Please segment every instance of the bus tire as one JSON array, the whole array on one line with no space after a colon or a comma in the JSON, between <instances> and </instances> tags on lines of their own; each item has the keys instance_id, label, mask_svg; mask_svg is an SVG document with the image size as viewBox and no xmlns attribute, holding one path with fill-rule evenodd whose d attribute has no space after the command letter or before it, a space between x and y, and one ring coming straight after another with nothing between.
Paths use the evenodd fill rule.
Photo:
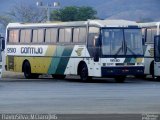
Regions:
<instances>
[{"instance_id":1,"label":"bus tire","mask_svg":"<svg viewBox=\"0 0 160 120\"><path fill-rule=\"evenodd\" d=\"M92 77L88 76L88 69L86 64L84 63L80 65L79 71L80 79L84 82L92 80Z\"/></svg>"},{"instance_id":2,"label":"bus tire","mask_svg":"<svg viewBox=\"0 0 160 120\"><path fill-rule=\"evenodd\" d=\"M26 79L31 79L32 78L31 69L30 63L27 61L24 63L23 69L24 67L23 72L24 70L24 75Z\"/></svg>"},{"instance_id":3,"label":"bus tire","mask_svg":"<svg viewBox=\"0 0 160 120\"><path fill-rule=\"evenodd\" d=\"M39 76L39 74L32 74L31 71L31 67L29 62L27 60L24 64L23 69L24 75L26 79L37 79Z\"/></svg>"},{"instance_id":4,"label":"bus tire","mask_svg":"<svg viewBox=\"0 0 160 120\"><path fill-rule=\"evenodd\" d=\"M124 83L126 76L119 76L115 77L116 84L117 83Z\"/></svg>"},{"instance_id":5,"label":"bus tire","mask_svg":"<svg viewBox=\"0 0 160 120\"><path fill-rule=\"evenodd\" d=\"M150 66L150 75L151 73L153 80L155 78L154 71L154 62L152 62Z\"/></svg>"}]
</instances>

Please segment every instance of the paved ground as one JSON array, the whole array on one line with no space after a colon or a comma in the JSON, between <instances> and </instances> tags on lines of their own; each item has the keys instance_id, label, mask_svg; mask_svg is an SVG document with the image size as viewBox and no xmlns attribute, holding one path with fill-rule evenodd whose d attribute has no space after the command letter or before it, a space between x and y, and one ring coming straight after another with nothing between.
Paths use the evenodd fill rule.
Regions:
<instances>
[{"instance_id":1,"label":"paved ground","mask_svg":"<svg viewBox=\"0 0 160 120\"><path fill-rule=\"evenodd\" d=\"M101 80L97 79L90 83L83 83L77 80L70 78L63 80L56 80L49 78L45 78L37 80L16 79L6 78L0 81L0 113L60 113L102 113L147 113L160 113L160 82L156 81L151 81L150 79L146 80L141 80L130 77L132 78L127 78L126 82L121 84L115 83L113 79L105 79Z\"/></svg>"}]
</instances>

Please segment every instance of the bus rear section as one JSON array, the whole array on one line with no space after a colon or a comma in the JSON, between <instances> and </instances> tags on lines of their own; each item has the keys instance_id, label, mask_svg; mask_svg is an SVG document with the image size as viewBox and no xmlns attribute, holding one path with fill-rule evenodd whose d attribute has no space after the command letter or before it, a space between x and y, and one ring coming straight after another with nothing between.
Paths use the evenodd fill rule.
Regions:
<instances>
[{"instance_id":1,"label":"bus rear section","mask_svg":"<svg viewBox=\"0 0 160 120\"><path fill-rule=\"evenodd\" d=\"M159 81L160 79L160 35L158 35L154 37L154 77L157 77Z\"/></svg>"},{"instance_id":2,"label":"bus rear section","mask_svg":"<svg viewBox=\"0 0 160 120\"><path fill-rule=\"evenodd\" d=\"M142 32L144 45L144 67L145 65L144 75L142 76L146 77L146 75L151 75L154 79L154 69L155 71L154 62L154 38L155 36L160 35L160 23L158 22L150 22L146 23L138 23L141 28L142 28Z\"/></svg>"},{"instance_id":3,"label":"bus rear section","mask_svg":"<svg viewBox=\"0 0 160 120\"><path fill-rule=\"evenodd\" d=\"M159 81L160 79L160 22L158 22L157 25L157 35L154 36L154 72L153 77L158 79Z\"/></svg>"}]
</instances>

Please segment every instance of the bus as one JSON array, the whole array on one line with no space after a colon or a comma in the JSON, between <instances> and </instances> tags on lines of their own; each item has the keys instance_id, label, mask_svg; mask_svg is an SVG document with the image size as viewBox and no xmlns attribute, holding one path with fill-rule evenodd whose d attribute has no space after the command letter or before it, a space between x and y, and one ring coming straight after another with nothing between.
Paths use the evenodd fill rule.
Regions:
<instances>
[{"instance_id":1,"label":"bus","mask_svg":"<svg viewBox=\"0 0 160 120\"><path fill-rule=\"evenodd\" d=\"M144 73L143 56L143 50L141 28L139 28L137 23L132 21L120 20L89 20L87 21L68 22L48 23L10 23L7 27L7 34L6 39L7 43L6 64L6 68L8 71L23 72L25 77L29 79L32 78L38 78L39 75L44 74L48 74L53 76L53 78L65 78L66 75L80 75L81 80L85 81L90 80L94 77L113 77L118 82L124 82L126 75L141 75Z\"/></svg>"},{"instance_id":2,"label":"bus","mask_svg":"<svg viewBox=\"0 0 160 120\"><path fill-rule=\"evenodd\" d=\"M159 81L160 79L160 35L156 35L154 38L154 44L155 42L154 47L154 77L156 77Z\"/></svg>"},{"instance_id":3,"label":"bus","mask_svg":"<svg viewBox=\"0 0 160 120\"><path fill-rule=\"evenodd\" d=\"M142 34L143 38L142 38L144 42L144 64L145 68L143 77L146 77L146 75L152 75L153 79L154 77L154 69L155 71L154 64L154 40L155 36L160 35L160 22L149 22L147 23L138 23L139 25L142 29Z\"/></svg>"},{"instance_id":4,"label":"bus","mask_svg":"<svg viewBox=\"0 0 160 120\"><path fill-rule=\"evenodd\" d=\"M2 76L3 64L3 60L2 56L3 58L2 52L4 51L5 47L5 41L4 37L1 36L1 33L0 35L0 79Z\"/></svg>"}]
</instances>

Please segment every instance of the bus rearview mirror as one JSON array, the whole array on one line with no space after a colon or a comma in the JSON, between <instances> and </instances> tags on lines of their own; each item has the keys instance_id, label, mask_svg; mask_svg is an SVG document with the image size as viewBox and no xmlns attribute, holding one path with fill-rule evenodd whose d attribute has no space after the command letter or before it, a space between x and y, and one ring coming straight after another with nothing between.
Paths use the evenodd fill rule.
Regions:
<instances>
[{"instance_id":1,"label":"bus rearview mirror","mask_svg":"<svg viewBox=\"0 0 160 120\"><path fill-rule=\"evenodd\" d=\"M100 37L96 36L94 38L94 47L98 47L99 45L99 38Z\"/></svg>"},{"instance_id":2,"label":"bus rearview mirror","mask_svg":"<svg viewBox=\"0 0 160 120\"><path fill-rule=\"evenodd\" d=\"M4 37L2 37L0 38L1 46L1 51L4 51L5 47L5 41Z\"/></svg>"}]
</instances>

